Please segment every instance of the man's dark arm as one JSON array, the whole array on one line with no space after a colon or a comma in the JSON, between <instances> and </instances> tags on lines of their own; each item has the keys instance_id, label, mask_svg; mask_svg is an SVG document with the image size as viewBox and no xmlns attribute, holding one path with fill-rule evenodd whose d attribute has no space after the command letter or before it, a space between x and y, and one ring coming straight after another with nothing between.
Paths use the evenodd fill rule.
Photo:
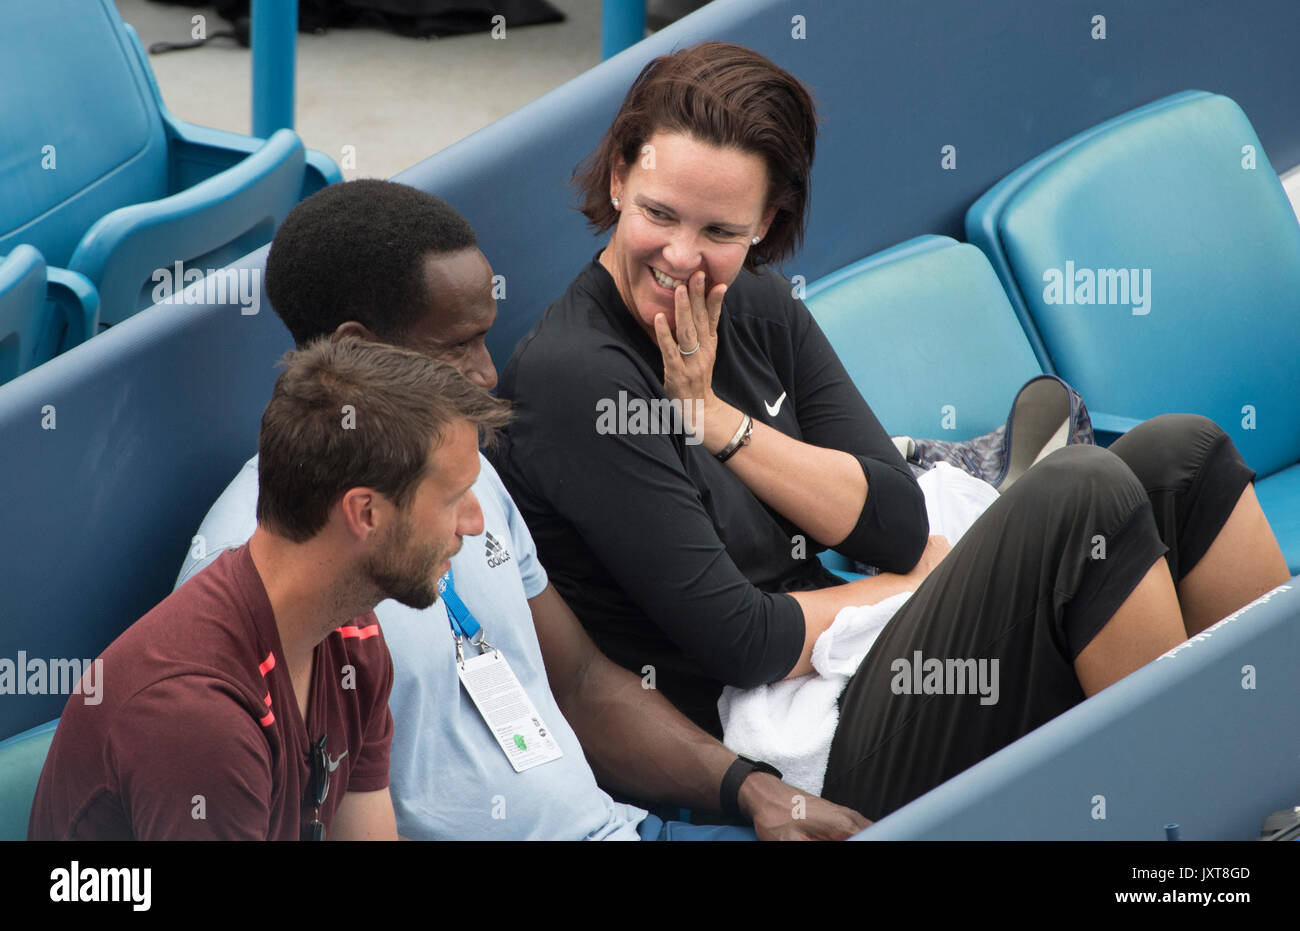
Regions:
<instances>
[{"instance_id":1,"label":"man's dark arm","mask_svg":"<svg viewBox=\"0 0 1300 931\"><path fill-rule=\"evenodd\" d=\"M564 715L573 728L601 784L631 797L709 810L720 809L719 790L725 773L737 755L683 716L655 688L644 688L640 677L612 662L598 650L560 595L549 583L544 591L529 601L551 688ZM788 786L768 774L753 773L744 780L739 791L739 807L754 823L760 839L796 838L841 839L871 823L854 812Z\"/></svg>"}]
</instances>

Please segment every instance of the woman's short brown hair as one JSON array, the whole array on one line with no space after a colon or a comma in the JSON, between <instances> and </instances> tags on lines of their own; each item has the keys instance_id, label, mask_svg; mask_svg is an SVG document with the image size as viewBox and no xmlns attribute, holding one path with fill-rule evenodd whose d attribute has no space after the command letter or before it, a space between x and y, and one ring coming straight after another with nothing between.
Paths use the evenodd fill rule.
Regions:
<instances>
[{"instance_id":1,"label":"woman's short brown hair","mask_svg":"<svg viewBox=\"0 0 1300 931\"><path fill-rule=\"evenodd\" d=\"M580 208L596 232L604 232L616 223L619 215L610 202L610 183L613 164L631 165L640 157L643 144L657 131L680 133L715 146L735 148L763 157L770 177L766 206L777 211L764 239L750 250L745 263L748 269L765 262L779 262L797 250L804 236L817 124L815 106L810 94L797 79L758 53L734 44L707 42L652 60L637 77L601 143L575 170L573 180L582 201Z\"/></svg>"},{"instance_id":2,"label":"woman's short brown hair","mask_svg":"<svg viewBox=\"0 0 1300 931\"><path fill-rule=\"evenodd\" d=\"M404 510L429 469L429 450L455 421L467 421L477 427L487 441L508 421L509 404L476 387L455 368L414 351L372 341L348 338L335 343L324 337L284 357L285 371L280 375L262 419L259 440L259 491L256 520L278 535L300 543L316 535L327 523L329 510L348 489L361 486L374 488Z\"/></svg>"}]
</instances>

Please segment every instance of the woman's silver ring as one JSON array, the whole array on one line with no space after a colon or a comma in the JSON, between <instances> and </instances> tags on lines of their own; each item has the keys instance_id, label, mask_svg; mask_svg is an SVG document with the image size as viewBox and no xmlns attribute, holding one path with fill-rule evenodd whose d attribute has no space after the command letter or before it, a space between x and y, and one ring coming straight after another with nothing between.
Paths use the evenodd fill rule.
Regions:
<instances>
[{"instance_id":1,"label":"woman's silver ring","mask_svg":"<svg viewBox=\"0 0 1300 931\"><path fill-rule=\"evenodd\" d=\"M698 351L700 346L697 342L697 346L688 351L679 348L679 353L684 356L688 356L692 355Z\"/></svg>"}]
</instances>

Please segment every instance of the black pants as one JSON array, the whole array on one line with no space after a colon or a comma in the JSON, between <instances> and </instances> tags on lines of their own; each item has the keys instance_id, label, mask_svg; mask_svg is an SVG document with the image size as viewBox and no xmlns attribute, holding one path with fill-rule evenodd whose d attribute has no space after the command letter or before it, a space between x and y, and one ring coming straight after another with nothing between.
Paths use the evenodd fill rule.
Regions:
<instances>
[{"instance_id":1,"label":"black pants","mask_svg":"<svg viewBox=\"0 0 1300 931\"><path fill-rule=\"evenodd\" d=\"M1231 440L1213 421L1194 415L1164 415L1139 425L1108 448L1071 445L1048 456L994 502L891 620L840 697L840 721L831 747L823 795L874 820L882 817L1084 700L1072 663L1163 554L1177 584L1205 554L1255 473L1244 464Z\"/></svg>"}]
</instances>

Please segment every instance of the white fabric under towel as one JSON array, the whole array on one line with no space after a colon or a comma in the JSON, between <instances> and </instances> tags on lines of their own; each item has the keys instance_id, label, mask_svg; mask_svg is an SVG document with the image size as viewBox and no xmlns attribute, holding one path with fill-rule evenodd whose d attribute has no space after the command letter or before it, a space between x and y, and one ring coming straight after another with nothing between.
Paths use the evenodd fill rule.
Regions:
<instances>
[{"instance_id":1,"label":"white fabric under towel","mask_svg":"<svg viewBox=\"0 0 1300 931\"><path fill-rule=\"evenodd\" d=\"M811 662L818 673L746 690L726 686L718 704L726 745L739 754L766 761L781 770L787 783L815 795L821 792L832 739L838 722L837 699L885 626L912 593L903 592L874 605L844 608L815 643ZM942 461L918 479L926 501L931 535L944 535L952 546L999 495L991 485Z\"/></svg>"}]
</instances>

